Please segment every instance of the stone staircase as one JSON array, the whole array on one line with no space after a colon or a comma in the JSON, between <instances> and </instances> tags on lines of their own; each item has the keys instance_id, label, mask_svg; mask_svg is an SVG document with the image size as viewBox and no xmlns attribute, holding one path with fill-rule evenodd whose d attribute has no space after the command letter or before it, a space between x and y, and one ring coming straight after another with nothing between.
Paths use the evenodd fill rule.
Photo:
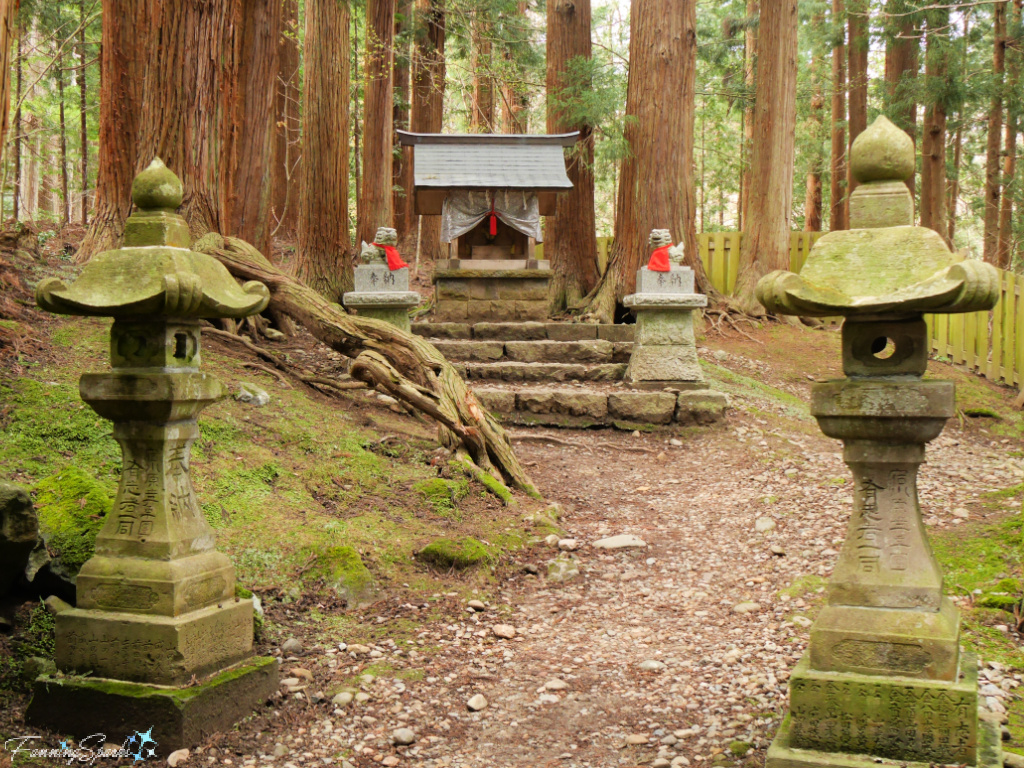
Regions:
<instances>
[{"instance_id":1,"label":"stone staircase","mask_svg":"<svg viewBox=\"0 0 1024 768\"><path fill-rule=\"evenodd\" d=\"M429 339L472 385L483 405L504 421L524 425L637 428L648 425L713 423L723 417L727 402L723 394L704 389L637 391L623 382L633 343L633 325L609 325L531 322L488 323L414 323L413 332Z\"/></svg>"}]
</instances>

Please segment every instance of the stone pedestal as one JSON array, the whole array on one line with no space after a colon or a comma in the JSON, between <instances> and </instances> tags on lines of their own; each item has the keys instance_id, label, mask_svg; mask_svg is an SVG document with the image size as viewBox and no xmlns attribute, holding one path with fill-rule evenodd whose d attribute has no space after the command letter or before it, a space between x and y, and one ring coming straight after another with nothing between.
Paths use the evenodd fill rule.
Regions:
<instances>
[{"instance_id":1,"label":"stone pedestal","mask_svg":"<svg viewBox=\"0 0 1024 768\"><path fill-rule=\"evenodd\" d=\"M113 434L123 450L120 482L114 505L97 537L94 556L83 565L76 583L77 606L56 616L56 662L61 676L40 678L25 720L80 738L99 731L111 737L155 724L163 748L190 745L204 733L228 726L276 689L277 661L253 658L253 600L236 597L234 568L229 558L215 549L215 535L197 502L190 476L190 448L198 436L197 415L224 394L219 382L200 371L200 318L243 317L264 309L270 293L258 282L239 287L224 267L210 256L188 250L188 227L173 211L181 202L181 182L158 161L136 178L132 197L138 209L126 222L124 249L97 254L71 287L52 279L39 283L36 300L43 308L60 313L115 317L111 332L111 371L81 376L81 397L99 416L113 422ZM153 723L134 719L150 715Z\"/></svg>"},{"instance_id":2,"label":"stone pedestal","mask_svg":"<svg viewBox=\"0 0 1024 768\"><path fill-rule=\"evenodd\" d=\"M459 268L435 269L433 280L435 287L435 300L434 319L438 322L503 322L544 321L548 320L549 288L553 273L550 269L534 268L484 269L471 268L473 261L459 261Z\"/></svg>"},{"instance_id":3,"label":"stone pedestal","mask_svg":"<svg viewBox=\"0 0 1024 768\"><path fill-rule=\"evenodd\" d=\"M411 334L411 323L407 312L418 305L421 300L419 294L409 289L409 269L405 267L391 271L386 264L365 264L355 267L355 290L343 294L343 303L346 308L356 310L359 315L378 319L392 324L406 332Z\"/></svg>"},{"instance_id":4,"label":"stone pedestal","mask_svg":"<svg viewBox=\"0 0 1024 768\"><path fill-rule=\"evenodd\" d=\"M702 389L704 381L697 356L692 312L707 305L706 295L694 293L694 276L691 268L673 266L669 272L659 272L641 268L637 274L637 293L624 298L624 305L636 314L636 325L634 342L625 381L636 386L660 389L666 385L684 389Z\"/></svg>"}]
</instances>

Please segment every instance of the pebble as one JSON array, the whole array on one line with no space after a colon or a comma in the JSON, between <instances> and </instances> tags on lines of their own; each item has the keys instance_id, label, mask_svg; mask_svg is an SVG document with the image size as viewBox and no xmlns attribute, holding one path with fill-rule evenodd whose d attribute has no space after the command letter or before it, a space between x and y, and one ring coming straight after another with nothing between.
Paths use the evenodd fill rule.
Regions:
<instances>
[{"instance_id":1,"label":"pebble","mask_svg":"<svg viewBox=\"0 0 1024 768\"><path fill-rule=\"evenodd\" d=\"M784 548L778 544L774 544L770 546L769 550L773 555L778 556L783 556L786 554Z\"/></svg>"},{"instance_id":2,"label":"pebble","mask_svg":"<svg viewBox=\"0 0 1024 768\"><path fill-rule=\"evenodd\" d=\"M283 757L289 754L289 749L280 743L275 745L272 754L275 757Z\"/></svg>"},{"instance_id":3,"label":"pebble","mask_svg":"<svg viewBox=\"0 0 1024 768\"><path fill-rule=\"evenodd\" d=\"M486 606L482 601L478 600L470 600L467 604L468 607L474 611L478 612L482 612L486 610Z\"/></svg>"},{"instance_id":4,"label":"pebble","mask_svg":"<svg viewBox=\"0 0 1024 768\"><path fill-rule=\"evenodd\" d=\"M952 514L956 517L965 519L970 517L969 511L965 508L960 507L954 509Z\"/></svg>"},{"instance_id":5,"label":"pebble","mask_svg":"<svg viewBox=\"0 0 1024 768\"><path fill-rule=\"evenodd\" d=\"M391 755L386 757L381 761L383 765L392 768L399 765L401 761L399 758L393 755Z\"/></svg>"},{"instance_id":6,"label":"pebble","mask_svg":"<svg viewBox=\"0 0 1024 768\"><path fill-rule=\"evenodd\" d=\"M774 520L768 517L759 517L755 522L755 530L760 533L766 533L776 528L776 524Z\"/></svg>"},{"instance_id":7,"label":"pebble","mask_svg":"<svg viewBox=\"0 0 1024 768\"><path fill-rule=\"evenodd\" d=\"M370 653L371 651L370 647L360 644L352 644L347 647L348 652L355 655L365 655Z\"/></svg>"},{"instance_id":8,"label":"pebble","mask_svg":"<svg viewBox=\"0 0 1024 768\"><path fill-rule=\"evenodd\" d=\"M516 634L516 630L513 626L505 624L497 624L492 627L492 633L497 637L505 639L510 639L514 638Z\"/></svg>"},{"instance_id":9,"label":"pebble","mask_svg":"<svg viewBox=\"0 0 1024 768\"><path fill-rule=\"evenodd\" d=\"M578 540L574 538L567 538L558 540L558 548L567 551L573 551L578 549L580 545Z\"/></svg>"},{"instance_id":10,"label":"pebble","mask_svg":"<svg viewBox=\"0 0 1024 768\"><path fill-rule=\"evenodd\" d=\"M557 678L553 678L544 684L545 689L555 691L567 689L569 687L567 683L562 680Z\"/></svg>"},{"instance_id":11,"label":"pebble","mask_svg":"<svg viewBox=\"0 0 1024 768\"><path fill-rule=\"evenodd\" d=\"M297 638L289 638L282 644L280 648L283 654L288 655L294 655L302 653L304 646Z\"/></svg>"},{"instance_id":12,"label":"pebble","mask_svg":"<svg viewBox=\"0 0 1024 768\"><path fill-rule=\"evenodd\" d=\"M179 749L170 754L167 759L167 763L170 768L177 768L178 765L189 757L190 753L189 749Z\"/></svg>"},{"instance_id":13,"label":"pebble","mask_svg":"<svg viewBox=\"0 0 1024 768\"><path fill-rule=\"evenodd\" d=\"M476 694L468 700L466 705L469 710L474 711L478 711L482 710L488 706L488 700L481 694Z\"/></svg>"},{"instance_id":14,"label":"pebble","mask_svg":"<svg viewBox=\"0 0 1024 768\"><path fill-rule=\"evenodd\" d=\"M628 745L642 745L648 743L648 736L645 734L630 734L625 737L625 743Z\"/></svg>"},{"instance_id":15,"label":"pebble","mask_svg":"<svg viewBox=\"0 0 1024 768\"><path fill-rule=\"evenodd\" d=\"M626 548L642 548L647 546L646 542L637 536L630 534L623 534L601 539L593 543L593 548L611 550Z\"/></svg>"},{"instance_id":16,"label":"pebble","mask_svg":"<svg viewBox=\"0 0 1024 768\"><path fill-rule=\"evenodd\" d=\"M677 438L672 438L668 441L670 445L676 447L681 447L683 444L683 442Z\"/></svg>"},{"instance_id":17,"label":"pebble","mask_svg":"<svg viewBox=\"0 0 1024 768\"><path fill-rule=\"evenodd\" d=\"M716 350L712 353L714 358L719 361L725 361L728 357L728 353L724 350L718 349L720 350Z\"/></svg>"},{"instance_id":18,"label":"pebble","mask_svg":"<svg viewBox=\"0 0 1024 768\"><path fill-rule=\"evenodd\" d=\"M416 740L416 736L413 730L409 728L398 728L392 732L391 739L393 744L403 746L413 744Z\"/></svg>"},{"instance_id":19,"label":"pebble","mask_svg":"<svg viewBox=\"0 0 1024 768\"><path fill-rule=\"evenodd\" d=\"M666 664L656 660L644 660L639 666L642 671L660 671L666 669Z\"/></svg>"},{"instance_id":20,"label":"pebble","mask_svg":"<svg viewBox=\"0 0 1024 768\"><path fill-rule=\"evenodd\" d=\"M558 547L560 539L556 534L549 534L544 540L546 545L552 547Z\"/></svg>"},{"instance_id":21,"label":"pebble","mask_svg":"<svg viewBox=\"0 0 1024 768\"><path fill-rule=\"evenodd\" d=\"M671 766L671 762L666 758L656 758L651 764L651 768L668 768Z\"/></svg>"},{"instance_id":22,"label":"pebble","mask_svg":"<svg viewBox=\"0 0 1024 768\"><path fill-rule=\"evenodd\" d=\"M803 628L809 628L813 624L812 620L807 617L803 616L795 616L791 619L794 624Z\"/></svg>"},{"instance_id":23,"label":"pebble","mask_svg":"<svg viewBox=\"0 0 1024 768\"><path fill-rule=\"evenodd\" d=\"M353 693L348 691L344 691L339 693L332 698L332 704L337 707L345 707L353 701L354 697Z\"/></svg>"},{"instance_id":24,"label":"pebble","mask_svg":"<svg viewBox=\"0 0 1024 768\"><path fill-rule=\"evenodd\" d=\"M761 607L759 603L750 601L742 602L733 606L732 610L734 613L743 614L756 613L761 611Z\"/></svg>"}]
</instances>

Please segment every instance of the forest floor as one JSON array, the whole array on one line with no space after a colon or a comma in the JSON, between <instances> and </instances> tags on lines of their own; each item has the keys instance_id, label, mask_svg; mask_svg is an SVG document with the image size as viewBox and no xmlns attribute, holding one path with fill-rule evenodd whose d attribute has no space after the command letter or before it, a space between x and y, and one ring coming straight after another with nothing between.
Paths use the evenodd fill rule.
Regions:
<instances>
[{"instance_id":1,"label":"forest floor","mask_svg":"<svg viewBox=\"0 0 1024 768\"><path fill-rule=\"evenodd\" d=\"M558 584L543 576L558 550L524 517L536 507L503 508L476 487L465 493L453 477L452 506L439 506L416 485L438 474L430 427L362 393L331 398L260 376L273 402L259 411L230 400L209 408L194 468L201 500L244 584L262 598L265 613L258 651L281 656L284 687L272 702L237 727L192 750L178 766L421 766L425 768L541 766L760 766L786 706L786 678L803 651L841 542L852 503L851 481L837 442L823 437L807 408L810 381L839 374L839 333L772 324L751 334L702 339L700 353L710 384L728 392L733 404L725 423L705 428L669 427L650 432L512 429L517 449L544 496L561 506L561 547L579 564L580 576ZM964 644L981 655L994 706L1009 709L1010 748L1024 752L1024 705L1014 692L1024 673L1024 654L1012 614L981 606L992 593L1021 590L1021 492L1024 487L1023 419L1011 404L1015 394L938 360L929 375L958 382L958 415L930 448L919 482L923 513L950 592L964 612ZM34 323L14 374L0 383L0 413L16 413L40 382L72 409L78 370L104 362L102 322L45 318ZM302 570L326 525L332 539L358 548L376 585L363 600L338 600ZM477 536L495 553L492 567L440 573L416 562L414 552L437 534ZM76 443L62 459L0 451L0 476L31 485L73 460ZM252 356L214 341L203 365L230 383L259 373L241 368ZM343 363L307 339L285 342L294 360L306 355L317 371L339 371ZM31 733L19 720L27 697L14 691L0 717L0 737ZM111 444L83 461L112 484L116 458ZM647 546L606 552L592 546L595 540L621 534L638 535ZM39 611L25 605L14 638L27 633ZM477 712L466 706L479 693L488 704ZM81 439L95 441L90 418Z\"/></svg>"}]
</instances>

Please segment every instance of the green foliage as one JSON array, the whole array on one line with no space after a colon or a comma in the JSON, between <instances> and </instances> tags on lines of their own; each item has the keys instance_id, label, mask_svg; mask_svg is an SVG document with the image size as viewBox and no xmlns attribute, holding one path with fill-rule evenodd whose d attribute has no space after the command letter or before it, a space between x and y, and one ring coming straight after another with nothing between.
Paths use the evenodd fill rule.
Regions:
<instances>
[{"instance_id":1,"label":"green foliage","mask_svg":"<svg viewBox=\"0 0 1024 768\"><path fill-rule=\"evenodd\" d=\"M55 624L54 617L43 604L38 604L31 611L28 624L17 630L10 642L11 654L0 654L0 691L23 691L28 689L30 680L26 679L26 661L32 658L52 659L55 651Z\"/></svg>"},{"instance_id":2,"label":"green foliage","mask_svg":"<svg viewBox=\"0 0 1024 768\"><path fill-rule=\"evenodd\" d=\"M111 494L114 489L113 484L105 485L77 467L72 466L65 469L59 474L43 480L36 487L36 505L39 516L40 530L49 550L55 552L62 566L74 575L92 555L96 537L112 504Z\"/></svg>"}]
</instances>

